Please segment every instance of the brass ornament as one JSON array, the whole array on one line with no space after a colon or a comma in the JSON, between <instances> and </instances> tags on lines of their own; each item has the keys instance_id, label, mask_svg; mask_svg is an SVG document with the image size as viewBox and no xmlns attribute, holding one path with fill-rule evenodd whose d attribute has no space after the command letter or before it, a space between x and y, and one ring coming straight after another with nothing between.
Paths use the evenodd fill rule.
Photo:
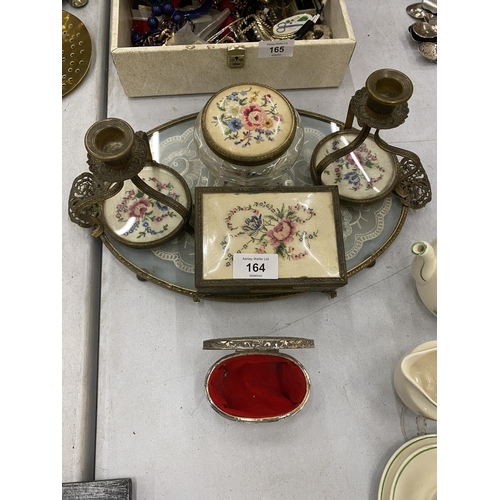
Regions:
<instances>
[{"instance_id":1,"label":"brass ornament","mask_svg":"<svg viewBox=\"0 0 500 500\"><path fill-rule=\"evenodd\" d=\"M406 102L394 106L390 114L382 115L377 115L367 107L369 96L367 88L364 88L357 91L351 100L345 124L345 128L352 128L354 116L356 117L358 124L362 127L366 125L377 130L395 128L404 123L409 113L409 108Z\"/></svg>"},{"instance_id":2,"label":"brass ornament","mask_svg":"<svg viewBox=\"0 0 500 500\"><path fill-rule=\"evenodd\" d=\"M93 238L101 236L104 230L104 226L101 220L101 208L100 204L107 199L117 194L123 186L123 182L116 183L112 185L100 182L94 174L90 173L83 173L74 180L71 188L68 205L68 213L71 221L84 228L90 228L94 227L92 234Z\"/></svg>"},{"instance_id":3,"label":"brass ornament","mask_svg":"<svg viewBox=\"0 0 500 500\"><path fill-rule=\"evenodd\" d=\"M138 174L142 169L148 157L148 146L138 133L134 138L131 154L129 159L120 164L119 168L114 168L107 162L103 161L89 153L87 158L87 162L90 171L94 173L99 178L108 182L118 182L127 180Z\"/></svg>"},{"instance_id":4,"label":"brass ornament","mask_svg":"<svg viewBox=\"0 0 500 500\"><path fill-rule=\"evenodd\" d=\"M405 206L416 209L424 207L431 200L432 196L427 175L417 155L409 151L392 146L390 146L380 138L377 131L375 135L375 141L381 148L391 152L402 157L399 163L399 176L395 190L396 194L398 195Z\"/></svg>"}]
</instances>

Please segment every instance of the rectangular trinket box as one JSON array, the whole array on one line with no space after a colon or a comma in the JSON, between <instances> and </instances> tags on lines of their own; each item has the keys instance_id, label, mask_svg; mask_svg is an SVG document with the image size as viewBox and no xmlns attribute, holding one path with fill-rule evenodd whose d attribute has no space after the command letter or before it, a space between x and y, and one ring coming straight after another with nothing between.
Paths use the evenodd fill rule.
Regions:
<instances>
[{"instance_id":1,"label":"rectangular trinket box","mask_svg":"<svg viewBox=\"0 0 500 500\"><path fill-rule=\"evenodd\" d=\"M337 186L308 186L304 187L233 187L196 187L195 192L195 285L199 293L207 295L247 295L252 296L312 292L326 292L336 296L336 289L347 284L347 275Z\"/></svg>"}]
</instances>

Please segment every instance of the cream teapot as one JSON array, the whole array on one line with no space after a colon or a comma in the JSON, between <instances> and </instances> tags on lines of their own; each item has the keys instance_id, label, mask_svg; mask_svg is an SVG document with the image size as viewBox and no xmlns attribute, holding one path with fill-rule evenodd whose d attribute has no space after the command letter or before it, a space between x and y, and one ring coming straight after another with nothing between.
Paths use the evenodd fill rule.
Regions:
<instances>
[{"instance_id":1,"label":"cream teapot","mask_svg":"<svg viewBox=\"0 0 500 500\"><path fill-rule=\"evenodd\" d=\"M414 256L411 266L411 272L416 284L418 294L424 304L433 314L437 316L437 238L431 243L424 241L418 241L412 245L411 250Z\"/></svg>"}]
</instances>

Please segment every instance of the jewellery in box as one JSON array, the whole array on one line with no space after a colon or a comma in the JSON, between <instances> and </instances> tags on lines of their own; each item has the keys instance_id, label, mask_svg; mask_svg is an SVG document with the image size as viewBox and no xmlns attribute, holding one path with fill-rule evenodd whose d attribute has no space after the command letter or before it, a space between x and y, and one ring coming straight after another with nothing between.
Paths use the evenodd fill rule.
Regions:
<instances>
[{"instance_id":1,"label":"jewellery in box","mask_svg":"<svg viewBox=\"0 0 500 500\"><path fill-rule=\"evenodd\" d=\"M167 44L176 32L186 24L199 17L207 13L213 5L213 0L207 0L199 7L195 9L185 11L176 9L173 4L169 1L162 3L157 0L151 0L151 15L147 21L147 25L151 29L142 35L136 31L132 31L131 39L133 46L157 46Z\"/></svg>"},{"instance_id":2,"label":"jewellery in box","mask_svg":"<svg viewBox=\"0 0 500 500\"><path fill-rule=\"evenodd\" d=\"M304 40L330 39L332 39L333 35L332 31L330 27L325 25L315 25L313 29L304 36Z\"/></svg>"},{"instance_id":3,"label":"jewellery in box","mask_svg":"<svg viewBox=\"0 0 500 500\"><path fill-rule=\"evenodd\" d=\"M264 40L269 41L277 39L286 38L279 36L273 35L273 26L265 20L265 14L260 12L250 15L244 18L237 19L214 34L211 38L207 40L207 43L232 43Z\"/></svg>"}]
</instances>

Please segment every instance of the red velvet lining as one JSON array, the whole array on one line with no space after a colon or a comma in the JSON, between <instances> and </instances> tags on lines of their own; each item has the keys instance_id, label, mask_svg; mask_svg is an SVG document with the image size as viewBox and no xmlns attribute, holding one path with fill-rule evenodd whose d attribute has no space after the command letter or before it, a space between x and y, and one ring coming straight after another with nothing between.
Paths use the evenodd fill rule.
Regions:
<instances>
[{"instance_id":1,"label":"red velvet lining","mask_svg":"<svg viewBox=\"0 0 500 500\"><path fill-rule=\"evenodd\" d=\"M291 360L274 354L243 354L230 357L223 360L213 369L208 381L208 392L215 405L225 412L233 416L255 418L277 417L288 413L301 404L307 394L307 385L306 378L301 368Z\"/></svg>"}]
</instances>

